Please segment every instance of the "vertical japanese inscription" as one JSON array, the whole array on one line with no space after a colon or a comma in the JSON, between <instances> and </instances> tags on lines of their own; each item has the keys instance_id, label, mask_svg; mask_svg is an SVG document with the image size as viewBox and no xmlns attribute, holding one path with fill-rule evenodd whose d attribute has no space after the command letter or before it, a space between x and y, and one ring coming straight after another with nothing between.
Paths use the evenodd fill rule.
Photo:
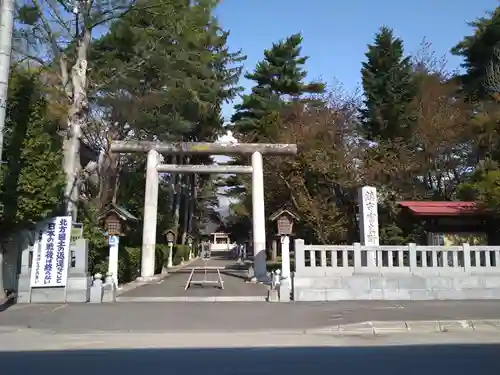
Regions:
<instances>
[{"instance_id":1,"label":"vertical japanese inscription","mask_svg":"<svg viewBox=\"0 0 500 375\"><path fill-rule=\"evenodd\" d=\"M65 270L67 240L68 220L64 217L62 217L58 219L59 221L58 226L59 230L57 243L56 264L56 284L62 284L63 278L64 268Z\"/></svg>"},{"instance_id":2,"label":"vertical japanese inscription","mask_svg":"<svg viewBox=\"0 0 500 375\"><path fill-rule=\"evenodd\" d=\"M375 189L367 189L363 192L366 211L365 216L367 220L367 231L366 236L367 242L371 244L379 242L378 223L378 205L376 193Z\"/></svg>"},{"instance_id":3,"label":"vertical japanese inscription","mask_svg":"<svg viewBox=\"0 0 500 375\"><path fill-rule=\"evenodd\" d=\"M360 238L362 245L369 246L379 246L378 210L377 188L366 186L360 189L359 199L360 211Z\"/></svg>"},{"instance_id":4,"label":"vertical japanese inscription","mask_svg":"<svg viewBox=\"0 0 500 375\"><path fill-rule=\"evenodd\" d=\"M34 250L36 255L35 260L31 266L34 267L34 271L31 272L35 272L34 280L35 284L39 284L40 283L41 263L42 251L41 253L40 247L43 239L44 231L41 227L37 232L37 238L36 247Z\"/></svg>"},{"instance_id":5,"label":"vertical japanese inscription","mask_svg":"<svg viewBox=\"0 0 500 375\"><path fill-rule=\"evenodd\" d=\"M51 222L52 223L48 223L46 237L47 235L45 252L44 254L45 258L44 273L44 285L48 285L52 283L52 274L53 268L54 248L55 240L54 242L55 234L55 223Z\"/></svg>"}]
</instances>

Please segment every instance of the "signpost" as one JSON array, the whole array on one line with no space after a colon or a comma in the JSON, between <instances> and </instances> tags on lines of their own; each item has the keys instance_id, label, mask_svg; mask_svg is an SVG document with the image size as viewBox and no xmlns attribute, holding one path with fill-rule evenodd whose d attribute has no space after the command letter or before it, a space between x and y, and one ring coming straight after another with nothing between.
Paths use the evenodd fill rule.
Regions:
<instances>
[{"instance_id":1,"label":"signpost","mask_svg":"<svg viewBox=\"0 0 500 375\"><path fill-rule=\"evenodd\" d=\"M172 268L173 266L173 250L174 252L173 245L174 244L176 237L176 231L174 230L168 230L164 232L167 242L169 250L168 254L167 267L168 268Z\"/></svg>"},{"instance_id":2,"label":"signpost","mask_svg":"<svg viewBox=\"0 0 500 375\"><path fill-rule=\"evenodd\" d=\"M290 244L290 237L293 233L293 223L299 219L297 215L291 211L285 208L282 208L272 214L269 219L274 222L276 222L277 228L277 235L280 236L281 244L281 272L277 272L279 287L279 300L285 302L290 302L291 284Z\"/></svg>"},{"instance_id":3,"label":"signpost","mask_svg":"<svg viewBox=\"0 0 500 375\"><path fill-rule=\"evenodd\" d=\"M109 256L108 273L110 273L116 286L118 286L118 272L119 250L119 235L108 235Z\"/></svg>"},{"instance_id":4,"label":"signpost","mask_svg":"<svg viewBox=\"0 0 500 375\"><path fill-rule=\"evenodd\" d=\"M208 266L208 263L211 258L211 243L202 243L202 246L200 256L204 263L204 267L195 267L191 268L191 272L189 277L185 286L185 291L193 284L201 285L208 284L219 284L220 289L224 290L224 284L219 270L225 267L212 267ZM217 270L218 280L208 280L207 273L210 270ZM193 280L194 273L198 270L204 271L204 276L203 280Z\"/></svg>"},{"instance_id":5,"label":"signpost","mask_svg":"<svg viewBox=\"0 0 500 375\"><path fill-rule=\"evenodd\" d=\"M105 231L104 234L108 239L109 254L108 261L108 276L111 276L114 283L114 287L118 288L118 273L119 251L119 237L124 235L126 231L128 221L135 221L139 220L124 208L112 202L105 206L104 210L100 214L98 220L105 225L104 226ZM83 225L81 230L83 231Z\"/></svg>"}]
</instances>

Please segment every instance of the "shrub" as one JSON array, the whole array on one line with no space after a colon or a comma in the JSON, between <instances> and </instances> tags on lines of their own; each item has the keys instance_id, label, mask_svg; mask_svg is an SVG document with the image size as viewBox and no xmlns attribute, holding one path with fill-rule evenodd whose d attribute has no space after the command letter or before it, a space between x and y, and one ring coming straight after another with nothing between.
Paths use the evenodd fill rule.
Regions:
<instances>
[{"instance_id":1,"label":"shrub","mask_svg":"<svg viewBox=\"0 0 500 375\"><path fill-rule=\"evenodd\" d=\"M168 259L169 249L168 245L164 244L157 244L155 250L155 274L158 274L162 272L163 267L167 265Z\"/></svg>"},{"instance_id":2,"label":"shrub","mask_svg":"<svg viewBox=\"0 0 500 375\"><path fill-rule=\"evenodd\" d=\"M119 282L129 282L134 280L140 275L141 259L141 249L137 247L125 247L119 251L118 278Z\"/></svg>"},{"instance_id":3,"label":"shrub","mask_svg":"<svg viewBox=\"0 0 500 375\"><path fill-rule=\"evenodd\" d=\"M185 245L176 245L174 248L173 260L173 264L176 265L180 264L184 259L184 261L188 260L189 256L189 250L190 250L189 246Z\"/></svg>"},{"instance_id":4,"label":"shrub","mask_svg":"<svg viewBox=\"0 0 500 375\"><path fill-rule=\"evenodd\" d=\"M126 283L134 280L140 276L141 262L141 248L137 247L120 247L119 251L118 270L118 279L119 283ZM102 275L106 275L108 268L109 256L107 247L100 249L100 250L90 268L91 274L101 273ZM164 244L157 244L155 250L155 274L161 273L164 266L166 266L168 261L169 249L168 245ZM173 264L176 265L180 264L182 260L187 260L189 256L189 246L183 245L174 245Z\"/></svg>"}]
</instances>

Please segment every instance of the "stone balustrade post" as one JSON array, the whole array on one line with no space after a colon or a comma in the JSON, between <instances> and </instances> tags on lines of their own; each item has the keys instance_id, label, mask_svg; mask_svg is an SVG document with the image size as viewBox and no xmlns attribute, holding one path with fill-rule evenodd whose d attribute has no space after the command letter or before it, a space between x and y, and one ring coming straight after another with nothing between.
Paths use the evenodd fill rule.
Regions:
<instances>
[{"instance_id":1,"label":"stone balustrade post","mask_svg":"<svg viewBox=\"0 0 500 375\"><path fill-rule=\"evenodd\" d=\"M272 277L272 287L275 289L277 289L281 281L281 270L277 269L276 269L273 274Z\"/></svg>"},{"instance_id":2,"label":"stone balustrade post","mask_svg":"<svg viewBox=\"0 0 500 375\"><path fill-rule=\"evenodd\" d=\"M353 244L354 268L354 272L361 271L362 265L362 253L361 244L359 243L355 243Z\"/></svg>"},{"instance_id":3,"label":"stone balustrade post","mask_svg":"<svg viewBox=\"0 0 500 375\"><path fill-rule=\"evenodd\" d=\"M464 265L464 269L465 273L470 273L471 271L471 254L470 247L469 243L465 243L463 244L462 245L463 259Z\"/></svg>"},{"instance_id":4,"label":"stone balustrade post","mask_svg":"<svg viewBox=\"0 0 500 375\"><path fill-rule=\"evenodd\" d=\"M409 262L410 272L414 272L418 271L417 254L417 245L414 243L410 243L408 244L408 248ZM423 257L426 254L422 254Z\"/></svg>"},{"instance_id":5,"label":"stone balustrade post","mask_svg":"<svg viewBox=\"0 0 500 375\"><path fill-rule=\"evenodd\" d=\"M305 243L303 239L295 239L294 242L294 251L295 273L300 275L300 271L304 270L305 266Z\"/></svg>"},{"instance_id":6,"label":"stone balustrade post","mask_svg":"<svg viewBox=\"0 0 500 375\"><path fill-rule=\"evenodd\" d=\"M114 280L113 273L111 272L107 272L105 282L103 286L103 302L115 302L116 300L117 285L116 285Z\"/></svg>"},{"instance_id":7,"label":"stone balustrade post","mask_svg":"<svg viewBox=\"0 0 500 375\"><path fill-rule=\"evenodd\" d=\"M94 275L94 279L90 290L90 303L102 303L103 301L103 287L102 274L98 273Z\"/></svg>"}]
</instances>

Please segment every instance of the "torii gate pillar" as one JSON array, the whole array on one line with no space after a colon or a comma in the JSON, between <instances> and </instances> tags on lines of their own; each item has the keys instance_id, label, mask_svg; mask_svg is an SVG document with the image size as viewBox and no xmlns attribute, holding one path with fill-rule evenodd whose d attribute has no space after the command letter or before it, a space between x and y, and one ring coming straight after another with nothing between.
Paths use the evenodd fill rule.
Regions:
<instances>
[{"instance_id":1,"label":"torii gate pillar","mask_svg":"<svg viewBox=\"0 0 500 375\"><path fill-rule=\"evenodd\" d=\"M267 278L266 257L266 236L265 227L266 219L265 214L264 191L263 168L263 160L261 152L254 152L251 159L252 165L252 208L253 238L254 268L256 280L264 280Z\"/></svg>"},{"instance_id":2,"label":"torii gate pillar","mask_svg":"<svg viewBox=\"0 0 500 375\"><path fill-rule=\"evenodd\" d=\"M141 258L141 279L147 280L153 277L155 272L155 250L156 244L157 222L158 197L159 189L159 175L157 171L157 166L159 162L159 153L155 150L150 150L147 155L146 178L143 224L143 232Z\"/></svg>"}]
</instances>

